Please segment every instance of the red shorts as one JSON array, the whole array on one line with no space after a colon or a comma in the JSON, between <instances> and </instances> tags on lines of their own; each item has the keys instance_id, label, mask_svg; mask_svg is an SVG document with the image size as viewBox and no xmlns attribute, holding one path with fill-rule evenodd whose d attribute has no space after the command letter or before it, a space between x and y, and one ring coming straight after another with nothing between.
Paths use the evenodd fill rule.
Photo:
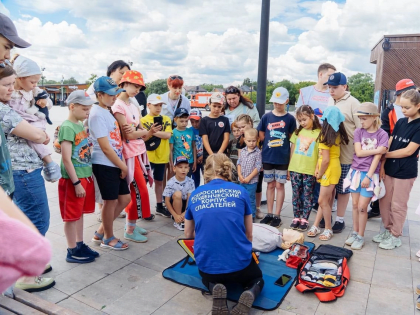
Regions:
<instances>
[{"instance_id":1,"label":"red shorts","mask_svg":"<svg viewBox=\"0 0 420 315\"><path fill-rule=\"evenodd\" d=\"M64 222L76 221L80 219L84 213L93 213L95 210L95 189L93 180L92 176L88 178L83 178L79 179L82 185L86 192L86 196L81 198L76 197L75 190L74 186L71 179L60 178L58 188L59 192L59 202L61 215Z\"/></svg>"}]
</instances>

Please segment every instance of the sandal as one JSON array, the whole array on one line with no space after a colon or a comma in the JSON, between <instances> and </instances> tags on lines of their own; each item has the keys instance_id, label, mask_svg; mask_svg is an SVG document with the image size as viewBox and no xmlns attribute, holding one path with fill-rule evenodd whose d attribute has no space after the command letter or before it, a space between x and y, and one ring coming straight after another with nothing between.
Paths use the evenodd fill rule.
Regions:
<instances>
[{"instance_id":1,"label":"sandal","mask_svg":"<svg viewBox=\"0 0 420 315\"><path fill-rule=\"evenodd\" d=\"M307 236L310 237L314 237L321 233L320 229L314 225L309 229L308 233L307 231Z\"/></svg>"},{"instance_id":2,"label":"sandal","mask_svg":"<svg viewBox=\"0 0 420 315\"><path fill-rule=\"evenodd\" d=\"M91 240L91 242L95 243L95 244L99 245L101 244L104 237L104 234L101 234L96 231L94 232L94 236Z\"/></svg>"},{"instance_id":3,"label":"sandal","mask_svg":"<svg viewBox=\"0 0 420 315\"><path fill-rule=\"evenodd\" d=\"M322 241L327 241L331 239L333 235L333 231L329 229L325 229L323 233L319 236L319 239Z\"/></svg>"},{"instance_id":4,"label":"sandal","mask_svg":"<svg viewBox=\"0 0 420 315\"><path fill-rule=\"evenodd\" d=\"M110 249L117 250L115 251L120 251L128 249L128 245L127 247L122 247L126 244L119 240L118 241L116 244L112 245L108 244L113 240L116 239L115 236L113 236L108 239L104 239L103 237L103 241L100 245L100 247Z\"/></svg>"}]
</instances>

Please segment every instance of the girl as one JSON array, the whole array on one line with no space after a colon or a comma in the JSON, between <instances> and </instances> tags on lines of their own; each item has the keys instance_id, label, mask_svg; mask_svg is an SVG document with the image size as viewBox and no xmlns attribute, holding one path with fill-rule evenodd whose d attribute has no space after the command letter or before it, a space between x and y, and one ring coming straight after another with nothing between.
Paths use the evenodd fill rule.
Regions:
<instances>
[{"instance_id":1,"label":"girl","mask_svg":"<svg viewBox=\"0 0 420 315\"><path fill-rule=\"evenodd\" d=\"M140 114L135 105L130 102L130 99L135 97L140 91L146 88L144 83L142 74L137 71L131 70L125 72L120 82L119 86L126 90L120 94L112 107L113 113L120 126L129 125L135 129L129 133L123 132L123 154L128 168L127 183L130 187L131 201L124 211L127 213L126 222L126 230L123 238L137 242L144 242L148 239L144 236L148 232L144 229L136 226L136 221L139 217L139 212L143 219L150 221L154 219L154 215L150 214L150 205L148 191L144 174L148 172L146 167L149 163L147 157L145 144L142 138L147 135L150 137L156 130L160 130L162 127L154 127L147 131L139 127L140 119ZM149 176L149 183L152 183L152 178Z\"/></svg>"},{"instance_id":2,"label":"girl","mask_svg":"<svg viewBox=\"0 0 420 315\"><path fill-rule=\"evenodd\" d=\"M383 249L393 249L402 245L400 238L407 213L407 202L414 182L418 174L418 158L420 143L420 93L416 90L410 90L403 93L400 104L405 117L398 120L394 128L392 135L389 140L389 152L385 154L385 163L382 162L380 176L384 181L386 192L385 196L379 200L382 220L386 230L373 238L373 241L379 243L379 247Z\"/></svg>"},{"instance_id":3,"label":"girl","mask_svg":"<svg viewBox=\"0 0 420 315\"><path fill-rule=\"evenodd\" d=\"M293 229L304 231L308 230L308 219L311 212L313 201L313 191L315 186L316 180L314 175L318 158L318 143L317 139L321 130L321 126L319 121L312 108L308 105L303 105L297 109L296 114L297 120L300 126L293 134L290 141L292 143L291 148L291 155L290 159L288 179L291 179L293 194L293 206L294 218L290 226Z\"/></svg>"},{"instance_id":4,"label":"girl","mask_svg":"<svg viewBox=\"0 0 420 315\"><path fill-rule=\"evenodd\" d=\"M319 224L322 218L324 218L325 224L325 231L320 235L319 239L323 241L330 240L333 235L331 227L331 217L332 203L334 196L334 190L335 186L339 181L341 175L340 154L340 144L348 144L349 139L344 127L345 117L337 107L333 106L328 106L321 119L323 122L322 128L317 140L319 141L319 152L318 163L315 170L315 175L321 186L319 200L318 199L319 207L314 224L306 234L310 237L314 237L320 233Z\"/></svg>"},{"instance_id":5,"label":"girl","mask_svg":"<svg viewBox=\"0 0 420 315\"><path fill-rule=\"evenodd\" d=\"M367 208L372 198L377 199L379 192L379 181L380 161L382 154L386 153L388 146L388 137L387 132L380 128L381 123L379 117L377 106L372 103L363 103L358 109L356 113L360 120L362 128L357 128L354 133L354 142L355 152L350 170L344 182L344 188L350 187L350 191L352 195L353 209L353 231L350 236L344 244L351 246L352 250L360 250L364 244L364 233L368 217Z\"/></svg>"}]
</instances>

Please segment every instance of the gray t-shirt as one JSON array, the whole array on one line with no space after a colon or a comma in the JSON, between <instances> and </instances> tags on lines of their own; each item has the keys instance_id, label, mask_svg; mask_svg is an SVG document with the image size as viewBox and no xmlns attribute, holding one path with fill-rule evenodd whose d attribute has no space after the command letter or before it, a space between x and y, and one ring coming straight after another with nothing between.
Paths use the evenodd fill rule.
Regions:
<instances>
[{"instance_id":1,"label":"gray t-shirt","mask_svg":"<svg viewBox=\"0 0 420 315\"><path fill-rule=\"evenodd\" d=\"M187 200L188 194L190 194L195 190L195 186L194 182L190 177L186 177L184 181L178 181L174 175L167 183L164 191L163 194L164 197L170 197L177 191L181 191L183 200Z\"/></svg>"}]
</instances>

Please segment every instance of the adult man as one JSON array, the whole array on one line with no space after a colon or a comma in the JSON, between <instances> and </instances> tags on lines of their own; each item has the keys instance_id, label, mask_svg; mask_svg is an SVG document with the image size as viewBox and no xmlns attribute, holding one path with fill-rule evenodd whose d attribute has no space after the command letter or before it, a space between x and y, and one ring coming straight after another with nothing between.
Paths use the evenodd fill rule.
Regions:
<instances>
[{"instance_id":1,"label":"adult man","mask_svg":"<svg viewBox=\"0 0 420 315\"><path fill-rule=\"evenodd\" d=\"M344 125L350 141L347 145L340 145L340 153L341 175L339 183L336 187L338 195L337 200L337 213L336 220L332 228L334 233L341 233L345 227L344 216L350 195L350 191L349 188L343 190L343 182L349 171L353 159L354 151L354 145L353 141L355 128L360 128L360 122L357 116L353 115L360 104L360 102L346 91L347 87L347 80L345 75L339 72L338 72L331 75L325 84L329 86L330 97L328 106L337 106L345 117Z\"/></svg>"},{"instance_id":2,"label":"adult man","mask_svg":"<svg viewBox=\"0 0 420 315\"><path fill-rule=\"evenodd\" d=\"M322 63L318 68L318 82L314 85L302 88L299 92L299 96L298 100L296 104L296 108L297 108L303 105L307 105L311 106L315 113L319 118L323 116L321 115L328 105L328 101L330 97L329 92L328 85L325 85L329 77L337 70L334 66L328 63ZM320 184L316 183L314 190L314 204L313 206L316 211L318 208L318 201L320 189Z\"/></svg>"}]
</instances>

